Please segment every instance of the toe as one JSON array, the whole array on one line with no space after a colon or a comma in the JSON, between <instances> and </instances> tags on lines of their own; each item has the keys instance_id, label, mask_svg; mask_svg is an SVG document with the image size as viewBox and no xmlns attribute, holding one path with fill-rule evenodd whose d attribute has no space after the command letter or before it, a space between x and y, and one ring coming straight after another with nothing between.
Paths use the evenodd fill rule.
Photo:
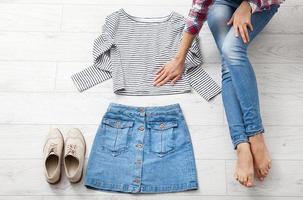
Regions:
<instances>
[{"instance_id":1,"label":"toe","mask_svg":"<svg viewBox=\"0 0 303 200\"><path fill-rule=\"evenodd\" d=\"M235 180L239 182L240 182L240 177L236 172L234 175Z\"/></svg>"},{"instance_id":2,"label":"toe","mask_svg":"<svg viewBox=\"0 0 303 200\"><path fill-rule=\"evenodd\" d=\"M261 174L264 178L267 174L267 170L264 166L264 168L260 168Z\"/></svg>"},{"instance_id":3,"label":"toe","mask_svg":"<svg viewBox=\"0 0 303 200\"><path fill-rule=\"evenodd\" d=\"M260 170L256 168L255 171L256 176L260 179L260 177L262 177Z\"/></svg>"},{"instance_id":4,"label":"toe","mask_svg":"<svg viewBox=\"0 0 303 200\"><path fill-rule=\"evenodd\" d=\"M244 180L242 176L240 176L239 175L238 180L242 185L244 185Z\"/></svg>"},{"instance_id":5,"label":"toe","mask_svg":"<svg viewBox=\"0 0 303 200\"><path fill-rule=\"evenodd\" d=\"M252 187L253 185L253 175L252 175L248 177L247 186L248 187Z\"/></svg>"},{"instance_id":6,"label":"toe","mask_svg":"<svg viewBox=\"0 0 303 200\"><path fill-rule=\"evenodd\" d=\"M260 169L256 169L257 175L257 176L261 182L262 181L264 180L264 176L262 174Z\"/></svg>"},{"instance_id":7,"label":"toe","mask_svg":"<svg viewBox=\"0 0 303 200\"><path fill-rule=\"evenodd\" d=\"M269 169L271 169L272 165L272 161L270 159L268 165Z\"/></svg>"},{"instance_id":8,"label":"toe","mask_svg":"<svg viewBox=\"0 0 303 200\"><path fill-rule=\"evenodd\" d=\"M268 162L268 167L267 165L269 171L270 168L271 169L272 164L270 159Z\"/></svg>"},{"instance_id":9,"label":"toe","mask_svg":"<svg viewBox=\"0 0 303 200\"><path fill-rule=\"evenodd\" d=\"M264 171L264 175L267 176L268 176L269 172L269 169L267 169Z\"/></svg>"},{"instance_id":10,"label":"toe","mask_svg":"<svg viewBox=\"0 0 303 200\"><path fill-rule=\"evenodd\" d=\"M247 186L248 178L246 175L243 179L243 183L246 187Z\"/></svg>"}]
</instances>

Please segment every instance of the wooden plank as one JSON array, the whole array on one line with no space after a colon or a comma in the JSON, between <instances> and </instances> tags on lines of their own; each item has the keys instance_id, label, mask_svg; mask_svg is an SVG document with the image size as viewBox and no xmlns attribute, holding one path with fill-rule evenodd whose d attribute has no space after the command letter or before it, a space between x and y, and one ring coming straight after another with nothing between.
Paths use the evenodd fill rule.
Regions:
<instances>
[{"instance_id":1,"label":"wooden plank","mask_svg":"<svg viewBox=\"0 0 303 200\"><path fill-rule=\"evenodd\" d=\"M253 67L256 73L257 80L259 92L264 93L271 93L288 94L303 93L303 81L301 77L303 76L303 71L302 64L253 64Z\"/></svg>"},{"instance_id":2,"label":"wooden plank","mask_svg":"<svg viewBox=\"0 0 303 200\"><path fill-rule=\"evenodd\" d=\"M74 92L78 93L78 91L71 78L72 74L76 73L84 69L92 64L93 63L83 62L60 62L56 65L58 66L56 80L56 91L62 92L65 91L70 92ZM112 78L108 80L103 82L93 87L86 91L84 92L92 93L90 92L101 93L113 93L113 83Z\"/></svg>"},{"instance_id":3,"label":"wooden plank","mask_svg":"<svg viewBox=\"0 0 303 200\"><path fill-rule=\"evenodd\" d=\"M0 62L1 67L0 70L1 77L0 82L0 91L33 91L31 92L40 91L53 91L55 86L56 68L56 62L7 62L3 61L5 62Z\"/></svg>"},{"instance_id":4,"label":"wooden plank","mask_svg":"<svg viewBox=\"0 0 303 200\"><path fill-rule=\"evenodd\" d=\"M92 57L91 53L92 47L92 43L97 36L98 35L92 34L77 34L49 32L3 32L0 36L0 43L2 44L0 47L0 60L29 61L53 61L62 60L85 61L90 60ZM79 42L82 41L82 46Z\"/></svg>"},{"instance_id":5,"label":"wooden plank","mask_svg":"<svg viewBox=\"0 0 303 200\"><path fill-rule=\"evenodd\" d=\"M188 123L193 124L208 125L223 124L223 114L221 104L221 98L216 98L209 102L206 101L196 93L175 95L168 95L164 98L161 96L143 96L139 98L136 96L126 96L116 95L112 93L84 93L80 94L74 93L0 93L0 106L0 123L9 123L54 124L97 124L106 110L109 103L114 102L129 105L151 106L172 104L179 102L187 119Z\"/></svg>"},{"instance_id":6,"label":"wooden plank","mask_svg":"<svg viewBox=\"0 0 303 200\"><path fill-rule=\"evenodd\" d=\"M3 77L0 81L0 91L26 91L30 92L41 91L53 91L55 86L56 91L61 92L65 91L78 93L78 92L71 79L71 75L82 70L92 63L86 62L59 62L57 65L57 73L56 70L56 63L52 62L33 62L29 61L25 62L8 62L4 61L0 63L3 67L0 71ZM300 64L252 64L255 70L258 81L259 92L264 93L293 94L303 92L303 81L301 78L303 74L303 70ZM204 67L207 72L215 79L218 84L221 84L221 70L220 72L221 65L219 64L205 64ZM110 80L100 84L86 91L88 92L97 93L110 93L113 91L112 86L112 80ZM56 87L55 84L55 73L56 75Z\"/></svg>"},{"instance_id":7,"label":"wooden plank","mask_svg":"<svg viewBox=\"0 0 303 200\"><path fill-rule=\"evenodd\" d=\"M299 35L281 35L279 34L275 35L265 34L261 34L255 38L250 45L248 51L249 58L252 63L268 64L268 63L272 64L295 63L302 63L303 56L302 58L300 51L303 49L301 47L303 43L303 38ZM204 56L206 62L213 62L217 63L220 62L219 52L215 46L215 42L212 35L207 34L200 35L201 46L202 52Z\"/></svg>"},{"instance_id":8,"label":"wooden plank","mask_svg":"<svg viewBox=\"0 0 303 200\"><path fill-rule=\"evenodd\" d=\"M55 128L59 128L64 136L71 128L79 128L82 132L86 140L87 146L87 156L88 156L99 124L86 125L84 124L71 124L63 125L59 124L43 125L36 125L32 124L26 125L18 125L0 125L1 139L2 143L0 150L7 153L0 155L0 159L35 159L42 158L42 151L46 136L50 127ZM198 159L215 159L219 160L230 159L236 159L235 152L232 145L228 129L226 126L213 126L193 125L189 125L189 128L195 153L195 157ZM303 151L302 143L303 137L297 133L302 132L303 127L279 126L266 126L266 132L265 137L273 159L284 160L294 160L296 159L303 160L302 149ZM20 149L24 149L21 152Z\"/></svg>"},{"instance_id":9,"label":"wooden plank","mask_svg":"<svg viewBox=\"0 0 303 200\"><path fill-rule=\"evenodd\" d=\"M228 128L227 126L192 126L188 126L191 134L192 142L194 146L195 156L198 159L236 159L236 153L233 147ZM303 137L297 133L303 132L303 127L281 126L265 126L266 131L264 135L270 152L273 159L283 160L294 159L303 160L303 156L301 152L303 151L302 143Z\"/></svg>"},{"instance_id":10,"label":"wooden plank","mask_svg":"<svg viewBox=\"0 0 303 200\"><path fill-rule=\"evenodd\" d=\"M84 124L72 124L62 125L58 124L44 125L37 125L33 124L27 125L15 125L0 125L0 140L2 141L2 145L0 145L0 151L7 153L0 155L0 159L37 159L42 158L42 151L46 136L50 127L55 128L59 128L64 136L71 128L79 128L82 132L85 138L87 145L87 157L91 149L93 140L95 136L99 124L86 125ZM219 160L232 159L236 159L235 152L232 145L228 129L226 126L189 125L189 128L194 149L196 159L215 159ZM303 141L303 136L297 133L303 132L303 126L299 127L285 126L266 126L265 138L273 159L284 160L294 160L296 159L303 160L303 156L301 152L303 151L302 143Z\"/></svg>"},{"instance_id":11,"label":"wooden plank","mask_svg":"<svg viewBox=\"0 0 303 200\"><path fill-rule=\"evenodd\" d=\"M168 5L175 6L189 6L191 5L191 1L177 0L169 0L165 1L157 0L145 2L143 2L139 0L131 0L127 1L127 4L122 0L100 1L96 0L55 0L51 1L45 0L14 0L13 2L9 0L1 0L0 4L1 3L5 3L34 4L66 4L71 5L71 4L92 5L149 5L158 6ZM283 4L283 6L292 6L303 5L302 1L300 0L286 0Z\"/></svg>"},{"instance_id":12,"label":"wooden plank","mask_svg":"<svg viewBox=\"0 0 303 200\"><path fill-rule=\"evenodd\" d=\"M147 2L143 2L139 0L130 0L126 2L122 0L101 1L95 0L55 0L51 1L45 0L16 0L12 1L8 0L1 0L0 3L6 4L10 3L19 4L55 4L66 5L64 4L71 5L75 4L86 5L122 5L120 6L127 5L146 5L161 6L166 5L177 6L186 5L190 6L191 5L191 1L177 0L169 0L165 1L157 0Z\"/></svg>"},{"instance_id":13,"label":"wooden plank","mask_svg":"<svg viewBox=\"0 0 303 200\"><path fill-rule=\"evenodd\" d=\"M119 4L115 5L68 5L64 6L63 10L62 23L62 30L66 32L100 32L106 16L119 9L123 6ZM281 6L278 13L277 13L263 31L263 33L288 34L286 33L299 34L303 34L303 26L300 22L303 20L303 16L301 14L303 11L303 6L290 6L292 7ZM132 6L128 4L122 7L130 14L136 16L147 17L165 16L173 10L171 5L166 6L162 6L156 5L151 7L150 5L138 5ZM189 10L189 6L174 6L174 11L177 12L186 17ZM201 33L211 33L206 22L201 31ZM292 24L287 22L292 21Z\"/></svg>"},{"instance_id":14,"label":"wooden plank","mask_svg":"<svg viewBox=\"0 0 303 200\"><path fill-rule=\"evenodd\" d=\"M0 7L0 30L3 31L59 31L61 22L61 14L62 6L58 5L30 5L2 4Z\"/></svg>"},{"instance_id":15,"label":"wooden plank","mask_svg":"<svg viewBox=\"0 0 303 200\"><path fill-rule=\"evenodd\" d=\"M54 33L32 32L6 32L0 35L0 43L4 45L0 45L0 60L4 60L51 61L75 61L92 62L92 57L91 52L94 39L96 38L98 34L88 33ZM299 63L303 62L303 49L301 48L303 41L303 35L274 35L262 34L256 38L250 46L249 53L250 58L253 63L277 63L281 64L286 63ZM220 59L212 35L208 34L202 34L201 39L202 46L201 46L206 62L219 63ZM25 40L22 38L28 38Z\"/></svg>"},{"instance_id":16,"label":"wooden plank","mask_svg":"<svg viewBox=\"0 0 303 200\"><path fill-rule=\"evenodd\" d=\"M301 197L289 197L291 196L283 197L278 197L246 196L218 195L181 195L177 196L170 193L164 194L134 195L116 195L116 193L112 193L112 195L98 195L90 196L86 195L76 196L13 196L13 195L2 197L2 199L0 195L0 200L36 200L40 199L47 200L55 200L59 199L70 200L157 200L162 197L166 200L255 200L256 198L259 200L301 200Z\"/></svg>"},{"instance_id":17,"label":"wooden plank","mask_svg":"<svg viewBox=\"0 0 303 200\"><path fill-rule=\"evenodd\" d=\"M43 173L42 167L43 161L40 159L26 159L22 160L0 160L0 176L2 181L0 183L0 195L16 195L20 196L22 195L26 196L31 195L53 195L67 196L74 195L107 195L114 195L111 192L99 191L88 189L83 185L83 179L78 184L70 184L65 176L64 169L62 173L63 175L61 181L55 185L51 185L46 182ZM198 190L182 192L171 194L176 196L181 195L198 195L225 194L225 183L224 179L225 173L225 166L224 161L209 160L205 161L197 161L197 167L199 182L202 188ZM127 196L129 194L117 193L113 193L119 195L119 194ZM26 185L24 180L31 180L26 182Z\"/></svg>"},{"instance_id":18,"label":"wooden plank","mask_svg":"<svg viewBox=\"0 0 303 200\"><path fill-rule=\"evenodd\" d=\"M263 93L259 94L261 114L264 125L274 125L281 126L285 125L300 126L303 124L302 112L301 107L302 97L302 93L294 94L287 94ZM224 124L228 125L227 124L226 117L224 113Z\"/></svg>"},{"instance_id":19,"label":"wooden plank","mask_svg":"<svg viewBox=\"0 0 303 200\"><path fill-rule=\"evenodd\" d=\"M258 64L252 63L255 71L258 83L259 92L262 93L293 94L303 92L303 81L301 77L303 76L303 69L300 64ZM58 62L58 68L56 84L56 91L73 91L77 92L75 87L71 80L70 76L74 73L82 70L92 63L85 62ZM203 66L210 76L220 85L221 83L221 63L214 64L210 64L206 63ZM112 92L112 80L110 80L100 84L86 91L89 92Z\"/></svg>"},{"instance_id":20,"label":"wooden plank","mask_svg":"<svg viewBox=\"0 0 303 200\"><path fill-rule=\"evenodd\" d=\"M261 114L263 119L263 123L266 125L288 125L299 126L303 124L303 110L302 103L303 93L299 93L297 94L290 95L286 94L265 94L261 95Z\"/></svg>"},{"instance_id":21,"label":"wooden plank","mask_svg":"<svg viewBox=\"0 0 303 200\"><path fill-rule=\"evenodd\" d=\"M0 118L0 123L30 123L47 124L51 123L60 124L95 124L99 122L100 117L105 111L110 102L115 102L130 105L139 105L143 106L162 105L170 104L179 102L183 110L185 117L190 125L223 125L223 108L220 96L208 103L196 94L190 94L170 95L167 98L148 96L143 97L139 99L135 96L121 96L107 93L99 94L85 93L81 94L63 93L40 93L36 94L24 93L19 94L11 93L0 93L0 101L3 102L0 106L1 111ZM285 125L302 126L303 113L302 102L302 94L295 94L291 95L285 94L261 94L261 109L264 125Z\"/></svg>"},{"instance_id":22,"label":"wooden plank","mask_svg":"<svg viewBox=\"0 0 303 200\"><path fill-rule=\"evenodd\" d=\"M257 79L259 92L268 94L272 93L279 94L294 94L303 92L303 81L301 77L303 76L303 69L300 63L296 64L290 64L268 63L260 64L256 63L252 63ZM203 66L204 68L211 76L217 83L221 84L221 63L212 64L206 63Z\"/></svg>"}]
</instances>

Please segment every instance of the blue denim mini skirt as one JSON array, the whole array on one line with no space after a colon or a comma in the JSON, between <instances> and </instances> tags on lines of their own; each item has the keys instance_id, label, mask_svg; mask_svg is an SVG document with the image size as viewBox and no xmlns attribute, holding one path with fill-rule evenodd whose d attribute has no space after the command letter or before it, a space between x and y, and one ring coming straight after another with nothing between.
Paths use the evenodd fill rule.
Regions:
<instances>
[{"instance_id":1,"label":"blue denim mini skirt","mask_svg":"<svg viewBox=\"0 0 303 200\"><path fill-rule=\"evenodd\" d=\"M149 107L140 107L125 105L114 103L110 103L108 108L102 119L96 134L89 157L84 183L86 187L99 190L114 191L132 193L151 193L174 192L198 189L198 185L196 167L191 139L189 131L179 104Z\"/></svg>"}]
</instances>

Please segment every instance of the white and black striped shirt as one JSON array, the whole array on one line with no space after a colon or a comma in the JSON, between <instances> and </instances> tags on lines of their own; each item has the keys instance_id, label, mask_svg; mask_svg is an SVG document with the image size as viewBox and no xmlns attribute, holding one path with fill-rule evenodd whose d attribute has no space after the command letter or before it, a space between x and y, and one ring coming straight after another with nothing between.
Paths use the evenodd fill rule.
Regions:
<instances>
[{"instance_id":1,"label":"white and black striped shirt","mask_svg":"<svg viewBox=\"0 0 303 200\"><path fill-rule=\"evenodd\" d=\"M149 18L132 16L126 12L122 8L106 17L105 23L102 29L102 34L95 40L93 48L94 64L71 76L80 93L85 90L110 78L113 78L113 86L115 94L128 95L157 95L172 94L190 92L192 86L204 99L209 100L221 92L221 90L217 83L205 72L201 66L203 59L200 51L199 36L195 38L187 54L184 73L180 79L173 85L167 83L159 87L153 86L153 81L156 71L172 58L176 53L180 44L185 23L185 17L178 13L172 12L164 17L155 17Z\"/></svg>"}]
</instances>

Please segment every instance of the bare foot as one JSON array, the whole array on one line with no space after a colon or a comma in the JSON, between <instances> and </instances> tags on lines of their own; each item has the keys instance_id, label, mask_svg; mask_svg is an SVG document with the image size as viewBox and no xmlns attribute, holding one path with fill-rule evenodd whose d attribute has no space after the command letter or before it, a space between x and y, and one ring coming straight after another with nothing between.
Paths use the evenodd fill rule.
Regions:
<instances>
[{"instance_id":1,"label":"bare foot","mask_svg":"<svg viewBox=\"0 0 303 200\"><path fill-rule=\"evenodd\" d=\"M253 186L254 176L254 172L253 159L252 154L250 148L250 144L248 143L241 143L237 145L237 154L238 158L237 162L234 176L236 180L237 180L243 185L247 187L249 187Z\"/></svg>"},{"instance_id":2,"label":"bare foot","mask_svg":"<svg viewBox=\"0 0 303 200\"><path fill-rule=\"evenodd\" d=\"M267 149L264 138L263 134L259 134L249 137L250 146L254 161L254 166L256 173L257 177L262 181L268 174L271 167L271 160L268 149Z\"/></svg>"}]
</instances>

